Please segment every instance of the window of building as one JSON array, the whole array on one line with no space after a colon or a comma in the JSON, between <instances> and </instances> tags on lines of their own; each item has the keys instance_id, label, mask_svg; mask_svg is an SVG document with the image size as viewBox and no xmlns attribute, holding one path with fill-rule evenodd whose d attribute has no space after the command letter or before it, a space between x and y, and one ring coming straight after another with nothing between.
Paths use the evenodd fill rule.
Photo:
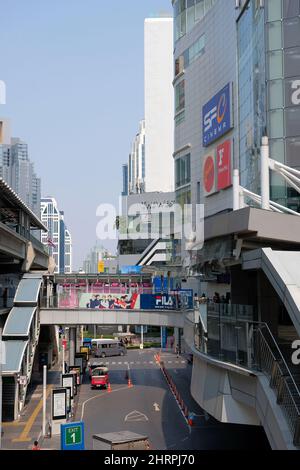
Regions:
<instances>
[{"instance_id":1,"label":"window of building","mask_svg":"<svg viewBox=\"0 0 300 470\"><path fill-rule=\"evenodd\" d=\"M190 154L188 154L184 156L179 158L175 161L175 174L176 188L178 188L188 184L191 182L191 173L190 158Z\"/></svg>"},{"instance_id":2,"label":"window of building","mask_svg":"<svg viewBox=\"0 0 300 470\"><path fill-rule=\"evenodd\" d=\"M185 80L180 81L175 87L175 110L176 114L182 111L185 107Z\"/></svg>"},{"instance_id":3,"label":"window of building","mask_svg":"<svg viewBox=\"0 0 300 470\"><path fill-rule=\"evenodd\" d=\"M173 5L174 11L175 27L174 36L175 42L183 36L191 31L197 22L204 18L204 17L209 11L213 7L217 0L175 0Z\"/></svg>"}]
</instances>

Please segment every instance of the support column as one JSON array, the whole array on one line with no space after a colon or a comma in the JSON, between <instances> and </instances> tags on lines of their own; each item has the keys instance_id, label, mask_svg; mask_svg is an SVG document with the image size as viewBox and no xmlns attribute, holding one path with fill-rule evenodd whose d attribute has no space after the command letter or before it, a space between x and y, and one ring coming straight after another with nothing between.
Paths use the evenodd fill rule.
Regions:
<instances>
[{"instance_id":1,"label":"support column","mask_svg":"<svg viewBox=\"0 0 300 470\"><path fill-rule=\"evenodd\" d=\"M71 366L75 364L75 360L76 344L76 327L70 327L69 332L69 366Z\"/></svg>"}]
</instances>

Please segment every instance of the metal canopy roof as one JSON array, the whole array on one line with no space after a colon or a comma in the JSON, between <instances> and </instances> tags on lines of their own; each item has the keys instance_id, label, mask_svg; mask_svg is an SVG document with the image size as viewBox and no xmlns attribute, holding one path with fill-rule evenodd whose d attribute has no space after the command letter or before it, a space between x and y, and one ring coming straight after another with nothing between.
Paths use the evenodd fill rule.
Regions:
<instances>
[{"instance_id":1,"label":"metal canopy roof","mask_svg":"<svg viewBox=\"0 0 300 470\"><path fill-rule=\"evenodd\" d=\"M14 205L21 209L30 217L31 225L36 228L40 229L46 232L48 231L46 227L32 210L26 205L12 188L0 177L0 194L1 194Z\"/></svg>"},{"instance_id":2,"label":"metal canopy roof","mask_svg":"<svg viewBox=\"0 0 300 470\"><path fill-rule=\"evenodd\" d=\"M32 306L28 307L13 307L7 320L4 327L3 336L4 341L8 337L28 337L33 316L37 308Z\"/></svg>"},{"instance_id":3,"label":"metal canopy roof","mask_svg":"<svg viewBox=\"0 0 300 470\"><path fill-rule=\"evenodd\" d=\"M22 362L25 351L29 341L19 340L11 340L9 341L4 341L5 351L5 364L2 365L2 373L5 377L5 375L12 375L20 372Z\"/></svg>"},{"instance_id":4,"label":"metal canopy roof","mask_svg":"<svg viewBox=\"0 0 300 470\"><path fill-rule=\"evenodd\" d=\"M27 275L23 277L18 286L14 300L14 305L37 305L39 293L42 281L42 275Z\"/></svg>"}]
</instances>

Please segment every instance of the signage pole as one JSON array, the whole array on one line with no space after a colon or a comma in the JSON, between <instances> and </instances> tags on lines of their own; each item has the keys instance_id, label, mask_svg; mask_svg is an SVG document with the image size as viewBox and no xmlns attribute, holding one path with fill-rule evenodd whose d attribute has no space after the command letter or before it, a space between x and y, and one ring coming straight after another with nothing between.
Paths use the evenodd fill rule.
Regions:
<instances>
[{"instance_id":1,"label":"signage pole","mask_svg":"<svg viewBox=\"0 0 300 470\"><path fill-rule=\"evenodd\" d=\"M142 348L143 350L144 342L144 328L142 324L141 329L141 342Z\"/></svg>"},{"instance_id":2,"label":"signage pole","mask_svg":"<svg viewBox=\"0 0 300 470\"><path fill-rule=\"evenodd\" d=\"M270 178L269 155L269 144L268 137L262 137L261 156L261 208L264 210L270 210Z\"/></svg>"},{"instance_id":3,"label":"signage pole","mask_svg":"<svg viewBox=\"0 0 300 470\"><path fill-rule=\"evenodd\" d=\"M62 346L62 374L65 374L65 348L64 341L63 339Z\"/></svg>"},{"instance_id":4,"label":"signage pole","mask_svg":"<svg viewBox=\"0 0 300 470\"><path fill-rule=\"evenodd\" d=\"M234 171L233 169L233 210L235 211L240 209L240 193L239 195L240 190L239 185L240 187L239 176L239 170L235 169Z\"/></svg>"},{"instance_id":5,"label":"signage pole","mask_svg":"<svg viewBox=\"0 0 300 470\"><path fill-rule=\"evenodd\" d=\"M47 365L44 365L43 368L43 415L42 432L44 438L46 435L46 396L47 378Z\"/></svg>"},{"instance_id":6,"label":"signage pole","mask_svg":"<svg viewBox=\"0 0 300 470\"><path fill-rule=\"evenodd\" d=\"M2 447L2 364L3 360L2 349L2 330L0 327L0 450Z\"/></svg>"}]
</instances>

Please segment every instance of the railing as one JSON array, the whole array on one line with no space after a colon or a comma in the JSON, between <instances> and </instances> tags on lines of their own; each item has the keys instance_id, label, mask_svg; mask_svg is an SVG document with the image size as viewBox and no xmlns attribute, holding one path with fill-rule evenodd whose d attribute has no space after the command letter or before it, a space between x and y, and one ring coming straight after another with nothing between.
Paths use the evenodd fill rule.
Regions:
<instances>
[{"instance_id":1,"label":"railing","mask_svg":"<svg viewBox=\"0 0 300 470\"><path fill-rule=\"evenodd\" d=\"M202 353L228 363L241 366L254 371L262 372L269 380L270 386L276 394L278 404L281 408L285 416L294 440L294 445L300 448L300 391L296 381L267 324L255 322L252 317L253 310L247 306L216 305L207 305L207 330L199 310L195 318L194 331L194 345ZM186 322L191 323L191 315Z\"/></svg>"}]
</instances>

